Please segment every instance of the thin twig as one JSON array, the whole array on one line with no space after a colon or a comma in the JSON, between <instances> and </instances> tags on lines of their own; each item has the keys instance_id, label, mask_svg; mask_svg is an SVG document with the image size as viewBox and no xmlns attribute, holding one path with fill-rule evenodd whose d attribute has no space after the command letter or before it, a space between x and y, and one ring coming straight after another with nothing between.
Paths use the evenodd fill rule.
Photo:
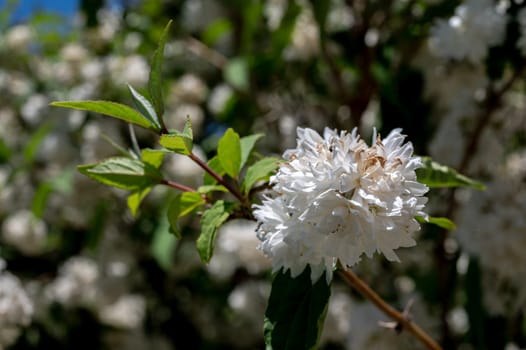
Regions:
<instances>
[{"instance_id":1,"label":"thin twig","mask_svg":"<svg viewBox=\"0 0 526 350\"><path fill-rule=\"evenodd\" d=\"M400 325L402 330L407 330L425 345L428 349L435 350L442 350L442 347L434 340L421 328L417 324L412 321L405 315L389 305L374 291L362 280L349 269L340 266L339 273L343 279L353 287L361 294L368 299L387 315L389 317L395 321Z\"/></svg>"},{"instance_id":2,"label":"thin twig","mask_svg":"<svg viewBox=\"0 0 526 350\"><path fill-rule=\"evenodd\" d=\"M229 183L225 179L212 169L209 166L193 153L191 153L187 156L191 159L214 178L219 183L222 185L243 204L245 204L246 200L244 196L235 188Z\"/></svg>"},{"instance_id":3,"label":"thin twig","mask_svg":"<svg viewBox=\"0 0 526 350\"><path fill-rule=\"evenodd\" d=\"M177 189L183 192L196 192L196 190L182 184L171 181L172 180L162 179L160 183L167 186Z\"/></svg>"},{"instance_id":4,"label":"thin twig","mask_svg":"<svg viewBox=\"0 0 526 350\"><path fill-rule=\"evenodd\" d=\"M192 37L185 40L185 48L190 52L197 56L202 58L217 68L222 70L226 65L228 63L228 59L220 53L212 49L200 41Z\"/></svg>"}]
</instances>

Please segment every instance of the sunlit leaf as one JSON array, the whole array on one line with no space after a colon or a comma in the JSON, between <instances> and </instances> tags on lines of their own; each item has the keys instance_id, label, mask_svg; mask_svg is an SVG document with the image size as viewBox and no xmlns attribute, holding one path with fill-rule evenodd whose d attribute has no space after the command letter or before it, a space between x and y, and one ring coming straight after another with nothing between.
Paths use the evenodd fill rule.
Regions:
<instances>
[{"instance_id":1,"label":"sunlit leaf","mask_svg":"<svg viewBox=\"0 0 526 350\"><path fill-rule=\"evenodd\" d=\"M458 173L455 169L440 164L427 157L422 157L423 167L416 170L418 181L432 188L449 187L466 187L484 191L485 186L481 183L468 177Z\"/></svg>"},{"instance_id":2,"label":"sunlit leaf","mask_svg":"<svg viewBox=\"0 0 526 350\"><path fill-rule=\"evenodd\" d=\"M255 134L243 137L240 139L241 151L241 162L240 167L243 168L254 147L256 142L261 138L264 137L264 134L260 133L256 134Z\"/></svg>"},{"instance_id":3,"label":"sunlit leaf","mask_svg":"<svg viewBox=\"0 0 526 350\"><path fill-rule=\"evenodd\" d=\"M165 148L179 154L187 155L191 154L193 147L193 135L191 122L188 117L184 127L183 132L175 131L169 134L165 134L161 135L159 142Z\"/></svg>"},{"instance_id":4,"label":"sunlit leaf","mask_svg":"<svg viewBox=\"0 0 526 350\"><path fill-rule=\"evenodd\" d=\"M149 164L158 169L161 167L166 151L147 148L141 150L141 153L142 161Z\"/></svg>"},{"instance_id":5,"label":"sunlit leaf","mask_svg":"<svg viewBox=\"0 0 526 350\"><path fill-rule=\"evenodd\" d=\"M114 157L102 161L96 164L80 165L77 168L81 173L101 183L122 189L135 191L140 190L157 183L161 180L161 176L158 170L152 166L139 160L123 157Z\"/></svg>"},{"instance_id":6,"label":"sunlit leaf","mask_svg":"<svg viewBox=\"0 0 526 350\"><path fill-rule=\"evenodd\" d=\"M223 200L219 200L209 209L204 212L201 221L202 224L201 233L198 238L196 244L197 249L202 261L208 263L212 257L215 244L216 235L219 228L229 217L228 206Z\"/></svg>"},{"instance_id":7,"label":"sunlit leaf","mask_svg":"<svg viewBox=\"0 0 526 350\"><path fill-rule=\"evenodd\" d=\"M137 91L130 85L128 85L134 104L138 111L145 117L155 126L156 130L161 130L161 125L159 119L156 112L154 108L148 99L142 95Z\"/></svg>"},{"instance_id":8,"label":"sunlit leaf","mask_svg":"<svg viewBox=\"0 0 526 350\"><path fill-rule=\"evenodd\" d=\"M157 130L154 124L139 112L125 105L114 102L106 101L61 101L51 103L52 106L69 108L74 109L88 111L102 114L123 120L130 123L149 129Z\"/></svg>"},{"instance_id":9,"label":"sunlit leaf","mask_svg":"<svg viewBox=\"0 0 526 350\"><path fill-rule=\"evenodd\" d=\"M183 192L183 193L176 195L171 201L168 207L167 215L170 226L171 232L175 234L179 239L181 236L178 221L180 217L187 215L195 211L196 209L205 204L205 201L201 194L197 192Z\"/></svg>"},{"instance_id":10,"label":"sunlit leaf","mask_svg":"<svg viewBox=\"0 0 526 350\"><path fill-rule=\"evenodd\" d=\"M241 58L234 58L229 61L224 69L224 78L226 82L227 82L235 88L244 91L249 88L249 72L248 65L245 59Z\"/></svg>"},{"instance_id":11,"label":"sunlit leaf","mask_svg":"<svg viewBox=\"0 0 526 350\"><path fill-rule=\"evenodd\" d=\"M243 178L242 187L244 193L248 193L254 184L258 181L268 179L271 175L279 166L279 158L264 158L258 161L249 167L248 168L245 177Z\"/></svg>"},{"instance_id":12,"label":"sunlit leaf","mask_svg":"<svg viewBox=\"0 0 526 350\"><path fill-rule=\"evenodd\" d=\"M128 208L129 208L133 216L137 216L138 209L142 201L151 190L151 187L147 187L142 189L137 190L128 196L127 201Z\"/></svg>"},{"instance_id":13,"label":"sunlit leaf","mask_svg":"<svg viewBox=\"0 0 526 350\"><path fill-rule=\"evenodd\" d=\"M210 159L207 163L210 168L216 173L221 176L225 175L225 171L222 166L218 156L214 156L214 157ZM204 175L204 179L203 181L204 185L213 185L217 184L217 180L213 177L207 172L205 172Z\"/></svg>"},{"instance_id":14,"label":"sunlit leaf","mask_svg":"<svg viewBox=\"0 0 526 350\"><path fill-rule=\"evenodd\" d=\"M420 216L415 217L419 222L424 224L427 223L432 224L447 230L455 230L456 228L456 224L455 226L454 222L447 218L443 217L428 217L428 220Z\"/></svg>"},{"instance_id":15,"label":"sunlit leaf","mask_svg":"<svg viewBox=\"0 0 526 350\"><path fill-rule=\"evenodd\" d=\"M154 54L152 59L150 75L149 76L148 87L151 99L156 112L158 117L162 119L164 112L164 106L162 88L162 64L164 56L164 50L166 42L172 22L172 20L170 20L164 29L159 40L158 46Z\"/></svg>"},{"instance_id":16,"label":"sunlit leaf","mask_svg":"<svg viewBox=\"0 0 526 350\"><path fill-rule=\"evenodd\" d=\"M217 155L223 169L229 176L233 178L237 178L240 170L241 164L241 150L240 137L233 129L229 128L225 133L218 143Z\"/></svg>"}]
</instances>

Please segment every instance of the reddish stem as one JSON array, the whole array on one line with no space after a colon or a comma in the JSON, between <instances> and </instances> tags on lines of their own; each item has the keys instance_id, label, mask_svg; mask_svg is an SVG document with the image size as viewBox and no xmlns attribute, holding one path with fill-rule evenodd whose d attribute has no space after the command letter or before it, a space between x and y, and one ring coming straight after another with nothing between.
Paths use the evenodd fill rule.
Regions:
<instances>
[{"instance_id":1,"label":"reddish stem","mask_svg":"<svg viewBox=\"0 0 526 350\"><path fill-rule=\"evenodd\" d=\"M222 177L222 176L217 173L198 157L194 153L190 153L188 156L196 163L208 173L219 183L225 187L233 195L242 203L246 203L246 201L242 194Z\"/></svg>"},{"instance_id":2,"label":"reddish stem","mask_svg":"<svg viewBox=\"0 0 526 350\"><path fill-rule=\"evenodd\" d=\"M196 192L196 190L187 186L165 179L162 179L160 183L179 190L183 192Z\"/></svg>"}]
</instances>

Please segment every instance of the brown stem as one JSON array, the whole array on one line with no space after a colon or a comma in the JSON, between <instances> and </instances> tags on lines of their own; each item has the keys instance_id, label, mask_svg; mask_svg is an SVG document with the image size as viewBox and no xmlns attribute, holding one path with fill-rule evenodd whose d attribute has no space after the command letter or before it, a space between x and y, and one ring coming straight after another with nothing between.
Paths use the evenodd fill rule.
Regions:
<instances>
[{"instance_id":1,"label":"brown stem","mask_svg":"<svg viewBox=\"0 0 526 350\"><path fill-rule=\"evenodd\" d=\"M218 52L210 48L206 45L200 41L192 37L186 39L185 44L186 49L197 56L202 58L217 68L222 70L226 65L228 63L228 59L224 56Z\"/></svg>"},{"instance_id":2,"label":"brown stem","mask_svg":"<svg viewBox=\"0 0 526 350\"><path fill-rule=\"evenodd\" d=\"M342 278L353 287L361 294L368 299L387 315L389 317L397 322L402 328L407 330L425 345L428 349L435 350L442 350L442 347L434 340L421 328L402 313L389 305L374 291L362 280L349 269L341 267L338 271Z\"/></svg>"},{"instance_id":3,"label":"brown stem","mask_svg":"<svg viewBox=\"0 0 526 350\"><path fill-rule=\"evenodd\" d=\"M160 183L167 186L177 189L183 192L196 192L196 190L194 189L179 183L171 181L172 180L162 179Z\"/></svg>"},{"instance_id":4,"label":"brown stem","mask_svg":"<svg viewBox=\"0 0 526 350\"><path fill-rule=\"evenodd\" d=\"M241 203L245 204L246 200L244 196L235 188L229 183L225 181L225 179L212 169L209 166L193 153L190 153L188 156L203 169L208 173L217 181L226 188L227 188L229 192L237 198Z\"/></svg>"}]
</instances>

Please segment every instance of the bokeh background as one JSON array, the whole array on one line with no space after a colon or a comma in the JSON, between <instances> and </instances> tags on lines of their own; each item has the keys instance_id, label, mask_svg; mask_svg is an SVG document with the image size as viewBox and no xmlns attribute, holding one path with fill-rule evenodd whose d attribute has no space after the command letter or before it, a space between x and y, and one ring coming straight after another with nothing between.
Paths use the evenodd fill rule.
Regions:
<instances>
[{"instance_id":1,"label":"bokeh background","mask_svg":"<svg viewBox=\"0 0 526 350\"><path fill-rule=\"evenodd\" d=\"M434 159L486 184L486 191L446 189L430 192L429 214L450 217L458 226L451 232L425 225L418 235L416 247L400 250L401 264L390 263L380 256L364 260L353 269L396 308L410 306L413 319L443 344L445 349L526 349L526 107L524 76L526 65L526 5L521 1L471 0L329 0L135 0L19 1L3 0L0 5L0 349L263 349L262 322L270 287L269 261L256 250L255 222L234 219L220 230L215 255L209 265L202 264L195 250L196 218L186 219L180 241L169 233L165 207L174 192L162 187L149 194L135 218L126 206L126 193L99 184L80 175L74 166L97 161L133 146L126 124L99 115L50 107L50 101L103 99L132 104L126 84L145 92L151 56L167 20L174 20L167 44L164 64L165 120L169 128L181 128L187 115L191 116L200 157L210 158L222 133L231 126L242 135L263 131L267 136L258 143L258 152L274 156L295 145L295 127L351 129L356 126L367 139L375 126L383 135L400 126L420 155L431 155ZM320 348L326 349L420 349L411 336L377 325L387 318L340 281L335 280ZM203 182L200 169L181 155L166 159L162 169L173 179L193 187ZM144 147L157 145L155 135L135 129L138 143Z\"/></svg>"}]
</instances>

